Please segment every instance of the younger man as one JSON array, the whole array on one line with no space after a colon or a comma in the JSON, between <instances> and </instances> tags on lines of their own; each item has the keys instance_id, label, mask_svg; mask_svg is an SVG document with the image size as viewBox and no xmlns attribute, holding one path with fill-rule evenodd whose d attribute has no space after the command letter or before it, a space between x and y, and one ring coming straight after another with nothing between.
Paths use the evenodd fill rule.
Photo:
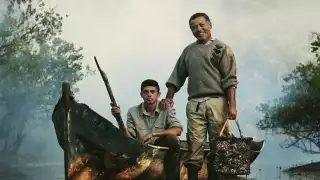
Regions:
<instances>
[{"instance_id":1,"label":"younger man","mask_svg":"<svg viewBox=\"0 0 320 180\"><path fill-rule=\"evenodd\" d=\"M164 167L167 179L174 180L180 180L179 174L180 175L179 169L180 165L179 160L179 154L180 146L178 136L180 136L182 131L182 126L179 120L175 116L175 112L174 108L170 107L166 109L162 110L159 107L159 103L158 99L160 95L160 89L158 83L154 80L148 79L143 81L141 85L141 92L140 94L143 99L143 102L137 105L130 108L127 114L127 119L126 123L127 129L131 137L139 140L145 144L151 144L161 146L169 147L169 151L166 156L164 160ZM113 115L120 113L120 107L112 107L111 111Z\"/></svg>"}]
</instances>

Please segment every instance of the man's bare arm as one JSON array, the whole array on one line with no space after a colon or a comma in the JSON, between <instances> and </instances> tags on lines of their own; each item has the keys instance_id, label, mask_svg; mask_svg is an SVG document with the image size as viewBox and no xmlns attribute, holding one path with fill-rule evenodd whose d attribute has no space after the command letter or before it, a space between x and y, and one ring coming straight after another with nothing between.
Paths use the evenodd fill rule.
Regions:
<instances>
[{"instance_id":1,"label":"man's bare arm","mask_svg":"<svg viewBox=\"0 0 320 180\"><path fill-rule=\"evenodd\" d=\"M152 135L154 137L159 137L163 136L172 135L180 136L182 131L182 129L178 127L175 127L171 128L164 130L156 132L153 132Z\"/></svg>"},{"instance_id":2,"label":"man's bare arm","mask_svg":"<svg viewBox=\"0 0 320 180\"><path fill-rule=\"evenodd\" d=\"M168 91L166 97L166 98L171 99L173 99L175 92L175 87L173 86L168 86Z\"/></svg>"},{"instance_id":3,"label":"man's bare arm","mask_svg":"<svg viewBox=\"0 0 320 180\"><path fill-rule=\"evenodd\" d=\"M232 86L233 87L229 87L227 90L227 97L228 103L230 107L235 107L236 109L236 88Z\"/></svg>"},{"instance_id":4,"label":"man's bare arm","mask_svg":"<svg viewBox=\"0 0 320 180\"><path fill-rule=\"evenodd\" d=\"M229 108L228 109L228 118L233 120L237 118L236 101L236 90L238 82L237 76L236 63L235 57L233 53L229 47L227 47L224 52L220 62L220 72L222 76L222 86L226 93Z\"/></svg>"}]
</instances>

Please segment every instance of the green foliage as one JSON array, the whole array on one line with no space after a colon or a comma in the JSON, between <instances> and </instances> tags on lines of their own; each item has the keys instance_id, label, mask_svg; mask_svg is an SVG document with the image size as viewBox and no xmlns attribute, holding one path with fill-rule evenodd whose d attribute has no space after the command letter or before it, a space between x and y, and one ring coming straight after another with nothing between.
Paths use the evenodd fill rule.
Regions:
<instances>
[{"instance_id":1,"label":"green foliage","mask_svg":"<svg viewBox=\"0 0 320 180\"><path fill-rule=\"evenodd\" d=\"M47 8L43 1L10 0L8 4L7 12L4 15L0 24L0 73L1 77L0 82L0 103L5 105L10 114L14 115L7 119L0 120L0 131L7 133L0 133L0 138L5 138L16 137L13 133L18 133L25 132L25 126L28 121L34 121L36 119L43 121L49 121L47 117L51 116L53 106L57 101L60 95L62 81L68 81L74 84L82 80L84 77L93 73L89 67L84 67L83 62L82 47L78 47L74 44L63 40L60 36L62 32L62 26L64 18L52 8ZM16 124L20 124L20 126L12 128L11 124ZM75 87L74 91L78 91Z\"/></svg>"},{"instance_id":2,"label":"green foliage","mask_svg":"<svg viewBox=\"0 0 320 180\"><path fill-rule=\"evenodd\" d=\"M320 106L320 61L319 56L320 38L320 34L316 33L312 33L314 38L311 44L311 51L315 56L315 61L304 64L299 64L285 79L284 77L285 84L282 89L283 89L284 96L276 100L272 103L267 103L260 105L259 110L265 116L257 123L257 127L262 130L271 130L275 133L285 135L287 138L284 143L284 147L296 147L302 149L303 152L310 153L320 153L320 112L319 114Z\"/></svg>"}]
</instances>

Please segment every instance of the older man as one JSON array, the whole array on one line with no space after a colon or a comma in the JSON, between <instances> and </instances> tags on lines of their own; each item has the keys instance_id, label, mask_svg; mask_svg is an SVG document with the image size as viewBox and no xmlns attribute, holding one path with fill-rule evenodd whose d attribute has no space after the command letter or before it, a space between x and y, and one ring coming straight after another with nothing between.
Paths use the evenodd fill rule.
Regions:
<instances>
[{"instance_id":1,"label":"older man","mask_svg":"<svg viewBox=\"0 0 320 180\"><path fill-rule=\"evenodd\" d=\"M175 112L174 108L170 107L166 109L162 110L159 107L159 103L158 99L160 95L160 89L158 83L154 80L148 79L143 81L141 85L141 92L140 94L144 102L130 108L127 114L127 122L126 120L127 129L132 138L139 139L142 143L147 144L152 144L156 145L169 147L169 151L166 156L164 160L164 167L166 174L166 179L171 180L179 180L180 171L179 170L180 165L179 160L179 153L180 147L179 140L178 136L180 136L182 131L182 126L179 120L175 116ZM119 107L112 107L112 114L114 115L121 112Z\"/></svg>"},{"instance_id":2,"label":"older man","mask_svg":"<svg viewBox=\"0 0 320 180\"><path fill-rule=\"evenodd\" d=\"M177 93L184 84L188 76L188 94L189 94L186 112L188 120L187 126L188 156L184 163L188 171L188 180L194 180L198 179L198 172L202 165L203 161L204 151L202 146L205 142L208 130L210 147L213 152L215 148L215 139L227 118L235 119L237 115L236 106L236 100L235 91L238 83L236 73L236 62L234 54L228 46L219 40L212 38L211 33L212 24L208 16L204 13L195 13L189 20L189 25L191 30L197 41L189 45L184 49L177 62L171 75L166 83L168 90L166 98L161 101L161 107L164 108L173 103L174 94ZM209 179L213 179L212 175L209 174Z\"/></svg>"}]
</instances>

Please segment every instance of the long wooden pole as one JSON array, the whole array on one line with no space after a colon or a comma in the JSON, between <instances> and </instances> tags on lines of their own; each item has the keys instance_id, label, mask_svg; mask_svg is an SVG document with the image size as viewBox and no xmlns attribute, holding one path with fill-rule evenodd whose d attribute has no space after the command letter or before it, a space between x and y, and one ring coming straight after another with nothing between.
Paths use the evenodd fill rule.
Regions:
<instances>
[{"instance_id":1,"label":"long wooden pole","mask_svg":"<svg viewBox=\"0 0 320 180\"><path fill-rule=\"evenodd\" d=\"M106 75L102 69L100 67L96 57L94 55L94 59L101 76L102 76L102 78L106 87L110 98L113 105L113 106L117 106L117 104L111 88L110 84ZM119 128L127 137L129 137L129 133L128 133L127 129L126 129L122 119L121 114L117 114L115 117L117 121Z\"/></svg>"},{"instance_id":2,"label":"long wooden pole","mask_svg":"<svg viewBox=\"0 0 320 180\"><path fill-rule=\"evenodd\" d=\"M62 85L62 100L64 111L64 160L65 180L69 180L69 171L70 153L71 135L70 130L71 132L71 118L70 113L71 109L70 94L71 96L70 84L65 82Z\"/></svg>"}]
</instances>

